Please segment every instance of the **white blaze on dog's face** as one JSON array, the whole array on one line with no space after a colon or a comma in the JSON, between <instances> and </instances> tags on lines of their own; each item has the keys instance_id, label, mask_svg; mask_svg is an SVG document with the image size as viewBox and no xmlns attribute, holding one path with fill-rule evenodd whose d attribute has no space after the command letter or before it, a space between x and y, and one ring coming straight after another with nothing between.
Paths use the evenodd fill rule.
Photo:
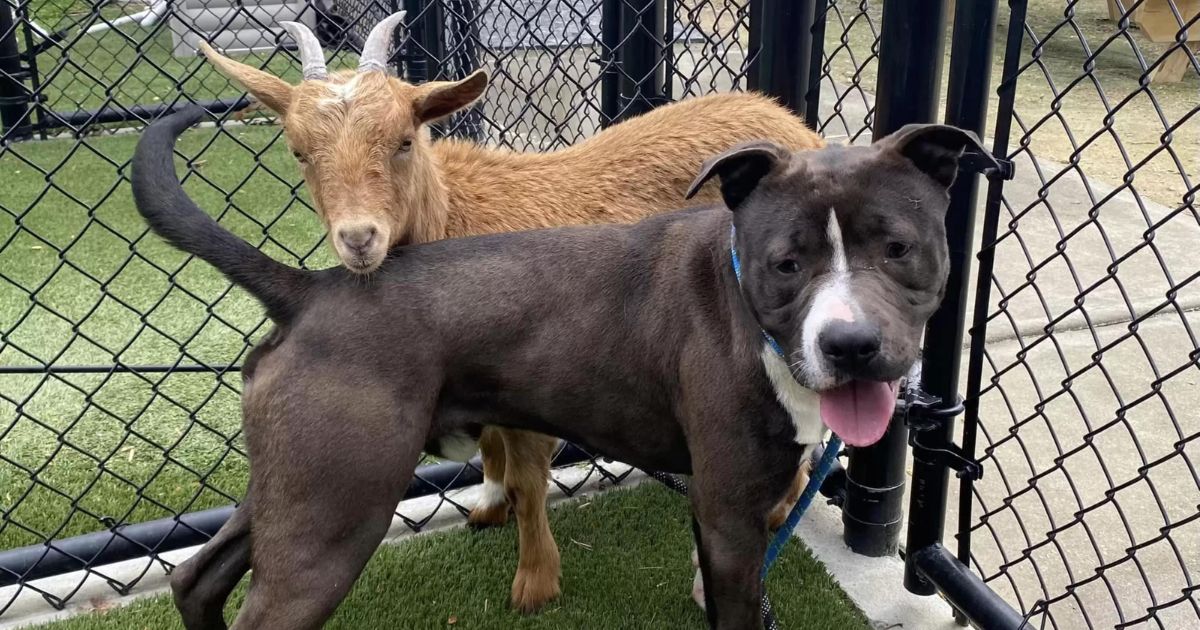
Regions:
<instances>
[{"instance_id":1,"label":"white blaze on dog's face","mask_svg":"<svg viewBox=\"0 0 1200 630\"><path fill-rule=\"evenodd\" d=\"M819 281L801 328L803 355L810 358L802 364L803 380L814 388L821 389L834 385L836 381L835 375L823 357L818 343L829 325L835 321L854 324L858 318L855 312L859 310L852 294L851 277L840 226L836 211L830 208L824 232L830 249L830 259L827 267L828 271Z\"/></svg>"},{"instance_id":2,"label":"white blaze on dog's face","mask_svg":"<svg viewBox=\"0 0 1200 630\"><path fill-rule=\"evenodd\" d=\"M784 351L786 372L795 383L814 392L812 396L793 395L780 377L779 364L763 359L780 402L794 415L806 408L818 407L820 420L852 446L874 443L886 431L895 402L898 382L918 358L923 329L943 296L949 268L944 218L959 157L968 146L984 151L972 134L943 125L910 125L870 147L837 147L791 154L767 142L739 146L707 161L692 187L693 191L714 175L720 176L722 197L732 212L742 270L741 292L760 327L776 339ZM804 399L796 406L787 401Z\"/></svg>"}]
</instances>

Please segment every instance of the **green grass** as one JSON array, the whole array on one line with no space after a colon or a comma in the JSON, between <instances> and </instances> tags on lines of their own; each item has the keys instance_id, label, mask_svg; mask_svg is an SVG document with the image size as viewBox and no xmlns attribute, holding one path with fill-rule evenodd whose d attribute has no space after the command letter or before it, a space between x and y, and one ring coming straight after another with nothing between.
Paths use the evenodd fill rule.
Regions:
<instances>
[{"instance_id":1,"label":"green grass","mask_svg":"<svg viewBox=\"0 0 1200 630\"><path fill-rule=\"evenodd\" d=\"M171 32L166 19L150 29L131 24L97 34L75 36L80 28L89 25L90 5L73 0L49 0L32 6L32 17L45 28L69 30L68 40L37 56L42 96L48 109L60 112L95 109L110 106L153 105L159 102L170 102L184 94L193 99L202 100L237 97L243 92L198 56L174 56ZM246 63L262 68L293 83L300 82L301 68L287 52L263 51L237 58ZM330 70L354 67L358 57L352 53L340 52L328 59ZM136 4L126 9L107 7L101 13L110 19L139 10Z\"/></svg>"},{"instance_id":2,"label":"green grass","mask_svg":"<svg viewBox=\"0 0 1200 630\"><path fill-rule=\"evenodd\" d=\"M590 500L569 503L551 512L551 525L562 551L564 595L536 616L523 616L507 608L508 592L515 560L515 526L480 532L461 530L413 538L401 544L385 547L377 554L327 627L331 629L386 628L624 629L639 628L704 628L702 613L691 601L690 522L686 500L655 483L648 483L631 490L610 492ZM767 586L780 624L790 630L865 629L871 626L817 561L797 542L789 545L772 571ZM159 597L45 626L48 630L161 629L181 627L170 599ZM241 603L245 585L237 591L228 615Z\"/></svg>"},{"instance_id":3,"label":"green grass","mask_svg":"<svg viewBox=\"0 0 1200 630\"><path fill-rule=\"evenodd\" d=\"M237 363L249 340L264 332L260 307L244 292L233 290L208 265L194 262L181 267L185 257L150 234L132 205L127 163L139 136L128 134L87 139L78 148L72 139L21 143L0 148L0 277L0 366L159 365L176 361L214 365ZM0 550L102 529L101 515L133 522L226 503L242 494L246 474L244 457L232 452L240 422L237 374L140 374L0 375ZM179 143L183 154L197 158L197 169L212 185L192 176L186 187L204 209L225 214L222 223L254 243L265 240L260 224L270 224L267 252L296 264L280 245L300 254L314 251L305 264L323 268L334 261L320 241L323 230L314 214L292 197L300 179L292 159L283 148L269 148L279 133L277 127L251 126L188 131Z\"/></svg>"}]
</instances>

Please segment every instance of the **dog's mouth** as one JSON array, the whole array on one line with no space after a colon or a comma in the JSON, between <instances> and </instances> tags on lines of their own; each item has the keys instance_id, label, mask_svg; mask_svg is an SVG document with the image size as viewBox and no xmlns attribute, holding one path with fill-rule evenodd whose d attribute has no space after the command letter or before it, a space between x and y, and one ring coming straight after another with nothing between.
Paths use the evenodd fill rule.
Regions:
<instances>
[{"instance_id":1,"label":"dog's mouth","mask_svg":"<svg viewBox=\"0 0 1200 630\"><path fill-rule=\"evenodd\" d=\"M852 380L846 383L820 393L820 411L822 422L848 445L861 447L873 444L882 438L888 427L896 405L899 380L888 382L860 380Z\"/></svg>"}]
</instances>

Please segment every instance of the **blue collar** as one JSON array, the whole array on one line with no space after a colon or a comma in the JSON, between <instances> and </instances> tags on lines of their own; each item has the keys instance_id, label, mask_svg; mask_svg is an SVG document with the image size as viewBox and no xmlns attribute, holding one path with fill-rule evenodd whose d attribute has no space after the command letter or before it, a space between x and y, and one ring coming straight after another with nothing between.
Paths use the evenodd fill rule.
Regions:
<instances>
[{"instance_id":1,"label":"blue collar","mask_svg":"<svg viewBox=\"0 0 1200 630\"><path fill-rule=\"evenodd\" d=\"M731 224L730 249L733 269L740 289L742 284L741 265L739 256L736 247L736 228ZM787 356L777 341L768 333L760 327L760 331L765 341L782 360Z\"/></svg>"}]
</instances>

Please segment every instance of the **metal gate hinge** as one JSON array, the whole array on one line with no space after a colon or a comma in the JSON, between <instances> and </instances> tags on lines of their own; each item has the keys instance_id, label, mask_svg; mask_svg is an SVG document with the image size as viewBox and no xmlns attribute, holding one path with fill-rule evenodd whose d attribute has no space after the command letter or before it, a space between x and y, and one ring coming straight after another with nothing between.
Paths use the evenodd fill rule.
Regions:
<instances>
[{"instance_id":1,"label":"metal gate hinge","mask_svg":"<svg viewBox=\"0 0 1200 630\"><path fill-rule=\"evenodd\" d=\"M964 408L960 397L954 405L943 407L940 398L929 394L915 387L909 389L902 404L906 424L910 430L908 443L914 450L914 456L934 460L946 467L956 471L956 477L962 479L978 480L982 478L983 470L982 464L977 460L967 457L959 446L945 439L943 429L945 422L963 412Z\"/></svg>"}]
</instances>

